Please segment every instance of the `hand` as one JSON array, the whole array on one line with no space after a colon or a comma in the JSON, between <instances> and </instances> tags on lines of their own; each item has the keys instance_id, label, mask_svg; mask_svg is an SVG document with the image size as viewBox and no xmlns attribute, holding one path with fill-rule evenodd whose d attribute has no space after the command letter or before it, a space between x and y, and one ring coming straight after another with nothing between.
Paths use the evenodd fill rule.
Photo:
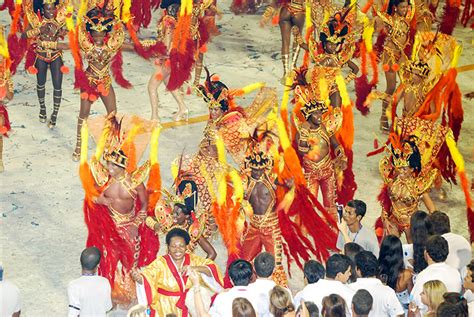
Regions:
<instances>
[{"instance_id":1,"label":"hand","mask_svg":"<svg viewBox=\"0 0 474 317\"><path fill-rule=\"evenodd\" d=\"M130 273L133 280L138 283L141 284L143 284L143 278L142 276L136 268L134 269L132 269L131 273Z\"/></svg>"},{"instance_id":2,"label":"hand","mask_svg":"<svg viewBox=\"0 0 474 317\"><path fill-rule=\"evenodd\" d=\"M137 213L137 217L142 221L146 221L145 220L147 216L147 211L145 210L141 210Z\"/></svg>"},{"instance_id":3,"label":"hand","mask_svg":"<svg viewBox=\"0 0 474 317\"><path fill-rule=\"evenodd\" d=\"M180 274L183 276L189 276L189 270L193 268L192 267L187 265L183 266L180 270Z\"/></svg>"},{"instance_id":4,"label":"hand","mask_svg":"<svg viewBox=\"0 0 474 317\"><path fill-rule=\"evenodd\" d=\"M193 286L199 286L200 284L200 276L197 271L191 269L188 271L188 275L191 280Z\"/></svg>"},{"instance_id":5,"label":"hand","mask_svg":"<svg viewBox=\"0 0 474 317\"><path fill-rule=\"evenodd\" d=\"M346 221L343 219L342 218L340 222L337 222L337 226L340 232L344 235L348 235L348 227Z\"/></svg>"}]
</instances>

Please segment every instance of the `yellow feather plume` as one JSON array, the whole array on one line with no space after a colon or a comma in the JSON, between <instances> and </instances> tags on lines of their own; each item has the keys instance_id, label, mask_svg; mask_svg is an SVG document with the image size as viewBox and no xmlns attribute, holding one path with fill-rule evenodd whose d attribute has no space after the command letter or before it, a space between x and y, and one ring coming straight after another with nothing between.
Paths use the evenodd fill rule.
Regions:
<instances>
[{"instance_id":1,"label":"yellow feather plume","mask_svg":"<svg viewBox=\"0 0 474 317\"><path fill-rule=\"evenodd\" d=\"M103 153L105 146L110 130L110 126L105 126L97 143L95 155L95 159L99 161Z\"/></svg>"},{"instance_id":2,"label":"yellow feather plume","mask_svg":"<svg viewBox=\"0 0 474 317\"><path fill-rule=\"evenodd\" d=\"M305 19L306 31L307 33L312 26L311 11L311 3L310 1L306 1L305 10Z\"/></svg>"},{"instance_id":3,"label":"yellow feather plume","mask_svg":"<svg viewBox=\"0 0 474 317\"><path fill-rule=\"evenodd\" d=\"M462 52L462 46L458 44L457 44L454 51L453 56L453 58L450 65L451 68L455 68L457 66L460 56Z\"/></svg>"},{"instance_id":4,"label":"yellow feather plume","mask_svg":"<svg viewBox=\"0 0 474 317\"><path fill-rule=\"evenodd\" d=\"M227 192L226 173L221 173L218 177L218 204L221 206L225 203L226 199ZM218 154L218 159L220 163L223 166L227 166L225 148L223 140L219 137L217 137L216 142L216 146Z\"/></svg>"},{"instance_id":5,"label":"yellow feather plume","mask_svg":"<svg viewBox=\"0 0 474 317\"><path fill-rule=\"evenodd\" d=\"M250 93L250 92L265 86L265 83L263 82L258 82L246 86L242 88L242 90L244 93L245 94Z\"/></svg>"},{"instance_id":6,"label":"yellow feather plume","mask_svg":"<svg viewBox=\"0 0 474 317\"><path fill-rule=\"evenodd\" d=\"M129 21L131 16L130 17L131 0L124 0L123 3L122 16L122 20L125 24Z\"/></svg>"},{"instance_id":7,"label":"yellow feather plume","mask_svg":"<svg viewBox=\"0 0 474 317\"><path fill-rule=\"evenodd\" d=\"M290 147L290 141L283 121L281 118L277 118L277 123L279 138L283 150L285 150Z\"/></svg>"},{"instance_id":8,"label":"yellow feather plume","mask_svg":"<svg viewBox=\"0 0 474 317\"><path fill-rule=\"evenodd\" d=\"M369 53L372 52L373 48L372 43L372 38L374 31L374 27L373 23L369 20L367 16L365 16L363 22L364 20L364 24L363 37L367 52Z\"/></svg>"},{"instance_id":9,"label":"yellow feather plume","mask_svg":"<svg viewBox=\"0 0 474 317\"><path fill-rule=\"evenodd\" d=\"M293 186L285 195L283 199L280 203L278 207L279 210L283 209L287 213L292 204L294 200L295 196L295 187Z\"/></svg>"},{"instance_id":10,"label":"yellow feather plume","mask_svg":"<svg viewBox=\"0 0 474 317\"><path fill-rule=\"evenodd\" d=\"M149 156L151 165L156 164L158 161L158 155L159 139L161 128L162 127L158 126L154 128L152 132L150 144L150 154ZM176 177L172 178L175 179Z\"/></svg>"},{"instance_id":11,"label":"yellow feather plume","mask_svg":"<svg viewBox=\"0 0 474 317\"><path fill-rule=\"evenodd\" d=\"M243 200L244 194L244 189L242 184L242 180L238 174L236 170L233 170L229 172L229 177L230 175L233 186L234 192L234 197L235 201L240 202Z\"/></svg>"},{"instance_id":12,"label":"yellow feather plume","mask_svg":"<svg viewBox=\"0 0 474 317\"><path fill-rule=\"evenodd\" d=\"M178 174L178 167L176 163L177 162L173 162L171 165L171 172L172 178L173 180L177 178Z\"/></svg>"},{"instance_id":13,"label":"yellow feather plume","mask_svg":"<svg viewBox=\"0 0 474 317\"><path fill-rule=\"evenodd\" d=\"M350 106L350 99L347 90L344 78L342 78L344 77L340 74L336 76L336 82L339 92L341 96L342 102L342 106L345 107Z\"/></svg>"},{"instance_id":14,"label":"yellow feather plume","mask_svg":"<svg viewBox=\"0 0 474 317\"><path fill-rule=\"evenodd\" d=\"M450 129L446 137L446 143L447 145L454 162L457 168L458 173L463 173L465 170L465 163L462 155L457 147L453 134L451 130Z\"/></svg>"}]
</instances>

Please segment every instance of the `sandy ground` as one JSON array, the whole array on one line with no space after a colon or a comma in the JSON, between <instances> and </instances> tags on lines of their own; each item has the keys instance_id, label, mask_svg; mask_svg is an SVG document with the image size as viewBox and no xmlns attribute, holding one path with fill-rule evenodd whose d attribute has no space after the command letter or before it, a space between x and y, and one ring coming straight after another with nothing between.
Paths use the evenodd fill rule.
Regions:
<instances>
[{"instance_id":1,"label":"sandy ground","mask_svg":"<svg viewBox=\"0 0 474 317\"><path fill-rule=\"evenodd\" d=\"M79 256L85 244L87 230L83 218L82 205L83 193L78 176L78 164L71 160L75 139L76 119L79 109L79 94L73 90L73 75L65 75L63 86L63 100L57 126L53 131L37 121L39 109L35 89L35 78L22 70L14 77L15 89L15 98L8 106L14 132L5 142L4 149L5 172L0 176L1 235L1 252L0 262L5 266L5 277L18 285L22 293L23 301L22 313L27 316L61 316L67 313L67 282L80 276ZM204 63L230 87L240 87L258 81L264 81L269 86L276 86L282 96L282 86L278 83L281 73L279 28L260 29L258 25L259 16L235 16L229 13L229 0L220 5L225 15L218 23L222 34L209 45ZM381 183L378 171L378 157L366 158L365 154L373 149L374 135L379 135L378 122L381 108L377 105L367 118L355 112L354 170L359 187L355 197L368 202L368 213L363 223L370 226L381 211L376 199ZM135 113L146 118L151 114L146 87L151 72L152 64L130 53L124 53L124 74L135 86L128 90L116 88L119 112ZM162 131L160 139L159 158L161 163L164 186L171 183L170 162L182 152L192 153L196 150L204 125L200 123ZM459 187L444 185L448 193L448 199L442 202L432 195L438 208L450 213L453 232L467 236L466 220L463 195ZM474 128L470 124L474 115L473 102L463 98L466 121L458 144L467 162L467 171L472 172ZM470 30L458 28L455 33L465 46L459 65L474 64L474 52L471 45L472 35ZM169 121L177 107L172 97L161 88L160 94L161 102L160 114L163 121ZM186 101L191 116L206 114L207 108L199 97L187 96ZM474 72L459 73L458 82L463 93L473 90ZM226 255L222 242L218 239L213 242L219 254L217 261L223 269ZM290 285L293 290L303 287L301 273L296 270ZM47 93L48 115L52 110L52 87L49 81L46 87ZM100 101L93 106L93 115L105 114L105 110ZM0 15L0 23L9 24L9 17L3 11ZM72 69L73 65L71 54L65 53L66 64ZM252 95L241 103L248 104ZM352 85L350 96L354 96Z\"/></svg>"}]
</instances>

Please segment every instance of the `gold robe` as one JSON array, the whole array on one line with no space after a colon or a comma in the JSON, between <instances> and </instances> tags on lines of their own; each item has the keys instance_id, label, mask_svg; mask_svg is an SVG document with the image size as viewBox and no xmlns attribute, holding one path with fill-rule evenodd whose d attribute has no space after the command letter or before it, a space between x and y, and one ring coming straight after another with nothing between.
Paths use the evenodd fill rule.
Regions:
<instances>
[{"instance_id":1,"label":"gold robe","mask_svg":"<svg viewBox=\"0 0 474 317\"><path fill-rule=\"evenodd\" d=\"M186 276L181 276L177 267L169 255L158 257L158 258L144 269L142 273L144 280L144 285L147 301L151 309L151 317L156 316L166 316L166 314L174 313L178 316L186 317L188 314L185 302L187 292L192 286L191 280ZM187 253L182 266L207 266L212 274L212 279L221 286L223 285L221 274L216 265L212 260L203 258L196 255Z\"/></svg>"}]
</instances>

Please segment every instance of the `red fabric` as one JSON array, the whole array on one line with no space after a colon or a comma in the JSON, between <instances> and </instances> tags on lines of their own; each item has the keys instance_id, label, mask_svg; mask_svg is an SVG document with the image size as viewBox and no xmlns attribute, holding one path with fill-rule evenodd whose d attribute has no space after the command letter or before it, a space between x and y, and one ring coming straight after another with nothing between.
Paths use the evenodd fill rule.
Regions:
<instances>
[{"instance_id":1,"label":"red fabric","mask_svg":"<svg viewBox=\"0 0 474 317\"><path fill-rule=\"evenodd\" d=\"M89 80L86 74L82 69L76 68L75 69L75 79L74 88L78 89L82 92L84 92L89 96L93 95L98 96L98 92L96 88L92 87L89 82Z\"/></svg>"},{"instance_id":2,"label":"red fabric","mask_svg":"<svg viewBox=\"0 0 474 317\"><path fill-rule=\"evenodd\" d=\"M384 211L385 210L386 211L388 216L390 215L391 211L392 204L389 193L388 186L384 185L381 190L377 198L381 205ZM376 221L375 225L375 229L377 237L380 243L383 238L383 224L382 219L380 216Z\"/></svg>"},{"instance_id":3,"label":"red fabric","mask_svg":"<svg viewBox=\"0 0 474 317\"><path fill-rule=\"evenodd\" d=\"M170 64L171 70L169 79L168 83L166 87L169 91L173 91L181 87L185 81L191 79L191 72L194 62L194 43L192 39L188 39L185 45L186 49L183 53L179 52L177 48L173 48L170 53Z\"/></svg>"},{"instance_id":4,"label":"red fabric","mask_svg":"<svg viewBox=\"0 0 474 317\"><path fill-rule=\"evenodd\" d=\"M11 129L8 113L6 106L4 105L0 102L0 117L3 117L3 126L0 126L0 134L2 134L4 136L8 136L8 133Z\"/></svg>"},{"instance_id":5,"label":"red fabric","mask_svg":"<svg viewBox=\"0 0 474 317\"><path fill-rule=\"evenodd\" d=\"M188 310L185 304L186 295L188 291L185 289L188 277L187 275L181 276L173 262L170 255L163 256L179 287L181 292L171 292L159 288L158 291L160 293L167 296L179 296L179 300L176 304L176 307L182 309L182 316L184 317L188 316ZM186 252L184 260L183 266L189 266L190 262L190 256ZM182 277L182 283L180 282Z\"/></svg>"},{"instance_id":6,"label":"red fabric","mask_svg":"<svg viewBox=\"0 0 474 317\"><path fill-rule=\"evenodd\" d=\"M145 292L147 300L148 303L152 303L152 294L151 287L148 282L146 278L143 275L143 280L144 284ZM156 313L156 311L149 305L150 312L150 316L148 317L155 317Z\"/></svg>"},{"instance_id":7,"label":"red fabric","mask_svg":"<svg viewBox=\"0 0 474 317\"><path fill-rule=\"evenodd\" d=\"M460 15L460 8L458 7L452 6L447 3L446 4L444 10L444 14L439 28L440 32L450 35L453 33L455 27L457 22Z\"/></svg>"},{"instance_id":8,"label":"red fabric","mask_svg":"<svg viewBox=\"0 0 474 317\"><path fill-rule=\"evenodd\" d=\"M363 116L367 115L370 111L368 107L364 105L364 103L372 90L375 86L376 85L369 84L368 79L366 74L362 74L361 76L355 79L356 101L356 108L360 111Z\"/></svg>"},{"instance_id":9,"label":"red fabric","mask_svg":"<svg viewBox=\"0 0 474 317\"><path fill-rule=\"evenodd\" d=\"M465 0L464 8L461 16L461 20L462 24L466 27L472 17L474 17L474 0Z\"/></svg>"},{"instance_id":10,"label":"red fabric","mask_svg":"<svg viewBox=\"0 0 474 317\"><path fill-rule=\"evenodd\" d=\"M131 83L123 77L123 68L122 70L123 63L122 52L120 49L113 58L112 60L111 67L112 73L117 84L122 87L127 89L132 87Z\"/></svg>"},{"instance_id":11,"label":"red fabric","mask_svg":"<svg viewBox=\"0 0 474 317\"><path fill-rule=\"evenodd\" d=\"M13 13L15 9L15 5L14 0L4 0L4 2L0 7L0 11L2 11L6 9L8 9L10 15L13 16Z\"/></svg>"},{"instance_id":12,"label":"red fabric","mask_svg":"<svg viewBox=\"0 0 474 317\"><path fill-rule=\"evenodd\" d=\"M377 39L373 46L373 50L375 51L378 58L380 58L382 51L383 53L383 48L387 35L385 32L386 31L381 31L377 37Z\"/></svg>"},{"instance_id":13,"label":"red fabric","mask_svg":"<svg viewBox=\"0 0 474 317\"><path fill-rule=\"evenodd\" d=\"M33 47L31 46L30 46L26 53L26 55L24 69L27 70L31 67L35 65L36 57L36 52L35 52Z\"/></svg>"},{"instance_id":14,"label":"red fabric","mask_svg":"<svg viewBox=\"0 0 474 317\"><path fill-rule=\"evenodd\" d=\"M152 57L159 56L163 56L167 54L167 50L165 46L162 42L158 42L152 46L147 48L143 47L136 33L134 26L130 20L126 25L128 31L134 45L135 51L142 57L148 60Z\"/></svg>"},{"instance_id":15,"label":"red fabric","mask_svg":"<svg viewBox=\"0 0 474 317\"><path fill-rule=\"evenodd\" d=\"M7 39L8 45L9 53L12 63L10 69L12 75L14 75L16 72L18 66L25 55L27 50L27 40L17 36L17 34L9 34Z\"/></svg>"}]
</instances>

